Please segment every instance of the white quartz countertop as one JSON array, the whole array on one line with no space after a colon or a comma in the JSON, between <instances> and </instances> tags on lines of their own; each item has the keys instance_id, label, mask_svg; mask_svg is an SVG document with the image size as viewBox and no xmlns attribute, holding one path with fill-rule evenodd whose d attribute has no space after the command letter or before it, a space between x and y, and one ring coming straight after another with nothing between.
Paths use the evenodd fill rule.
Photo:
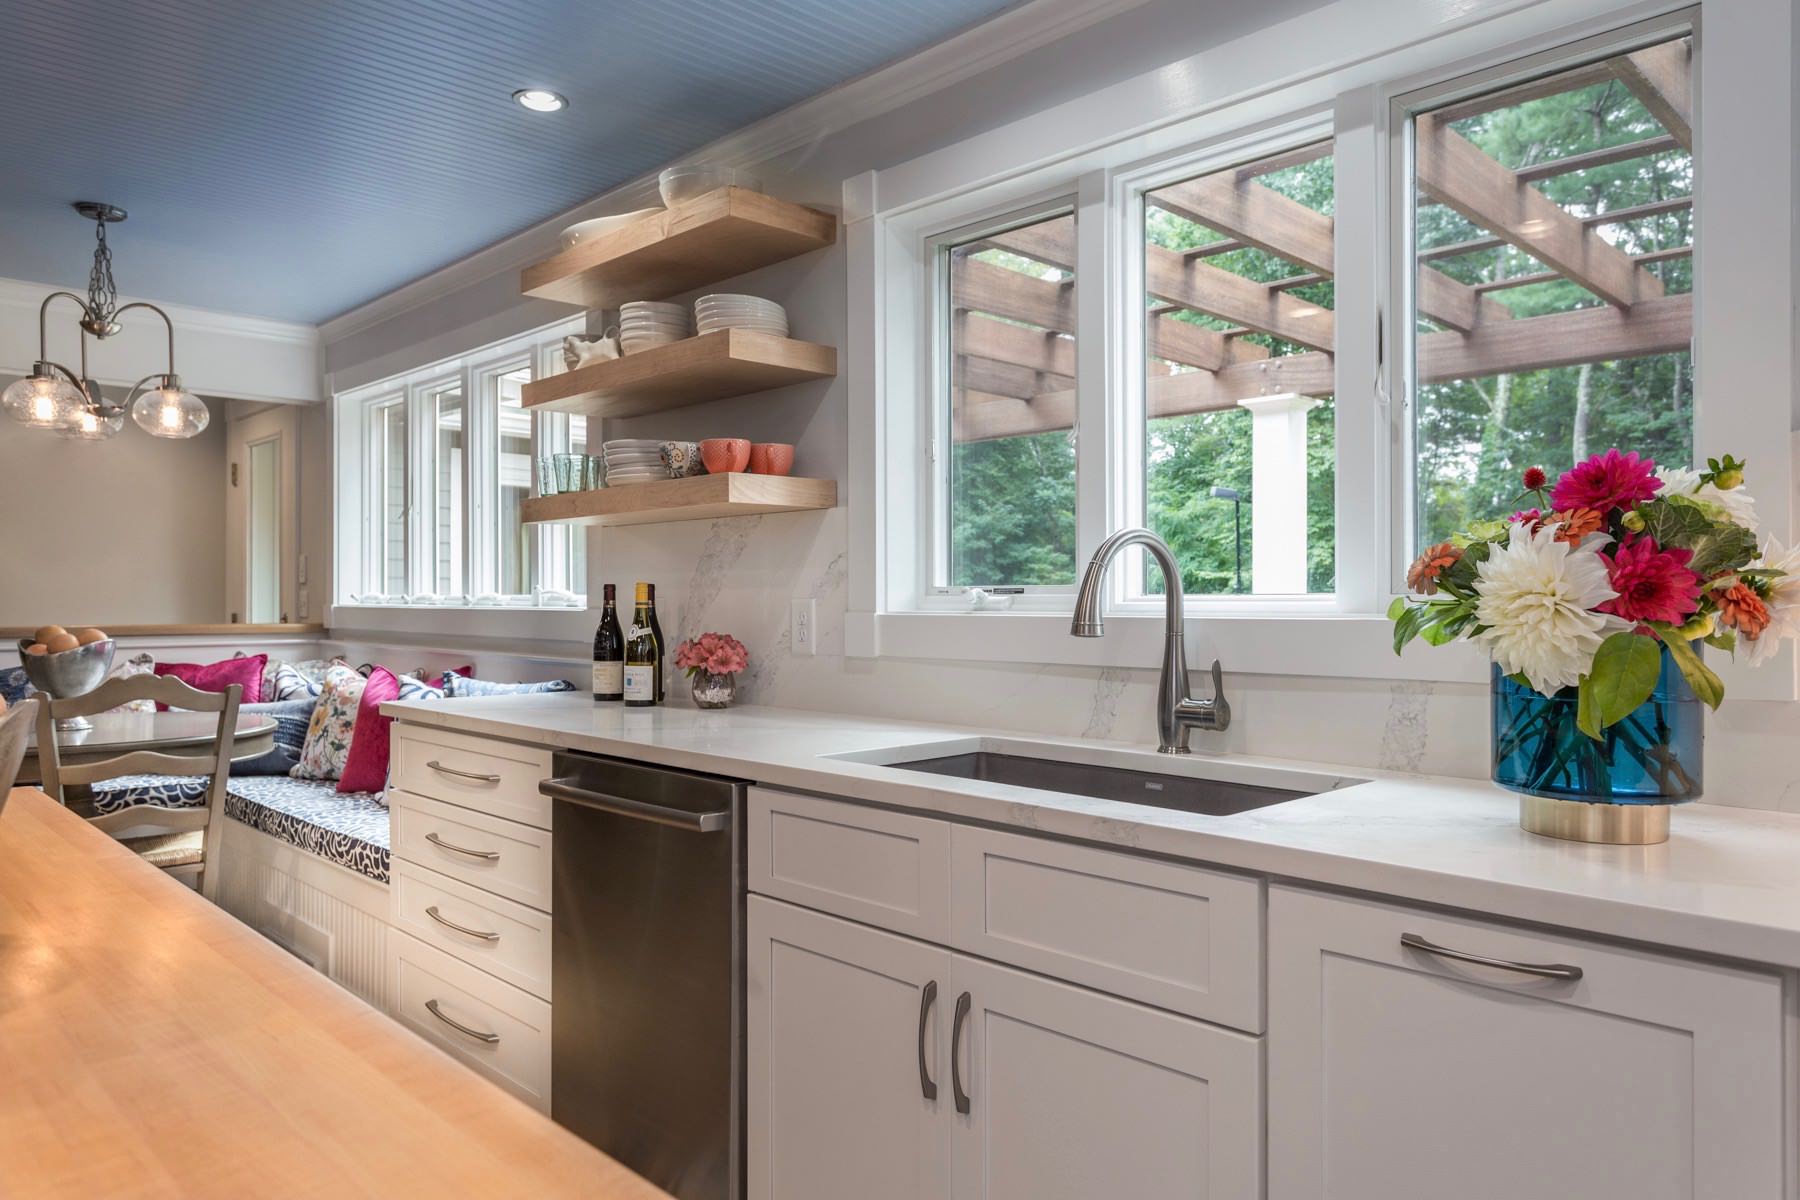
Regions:
<instances>
[{"instance_id":1,"label":"white quartz countertop","mask_svg":"<svg viewBox=\"0 0 1800 1200\"><path fill-rule=\"evenodd\" d=\"M409 723L730 776L770 785L1010 827L1291 879L1312 882L1745 960L1800 969L1800 816L1693 803L1675 813L1670 841L1653 847L1592 846L1537 837L1517 828L1517 797L1482 781L1397 775L1284 759L1195 754L1181 759L1154 754L1154 746L1052 738L756 706L717 711L596 704L583 693L384 703L382 711ZM1229 817L1212 816L908 771L834 756L903 759L896 748L959 742L936 753L1029 747L1073 761L1241 780L1256 768L1293 773L1276 786L1337 788Z\"/></svg>"}]
</instances>

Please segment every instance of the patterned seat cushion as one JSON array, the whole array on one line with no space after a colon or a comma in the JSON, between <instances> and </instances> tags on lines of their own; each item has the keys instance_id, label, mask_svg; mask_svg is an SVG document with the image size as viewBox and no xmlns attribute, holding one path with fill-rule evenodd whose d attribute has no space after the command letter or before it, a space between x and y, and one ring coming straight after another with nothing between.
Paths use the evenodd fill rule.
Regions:
<instances>
[{"instance_id":1,"label":"patterned seat cushion","mask_svg":"<svg viewBox=\"0 0 1800 1200\"><path fill-rule=\"evenodd\" d=\"M164 808L202 807L205 803L209 776L182 777L142 774L121 776L93 784L91 788L91 815L105 815L140 805L151 805Z\"/></svg>"},{"instance_id":2,"label":"patterned seat cushion","mask_svg":"<svg viewBox=\"0 0 1800 1200\"><path fill-rule=\"evenodd\" d=\"M254 776L229 779L224 815L305 851L382 883L389 881L389 814L376 793L338 793L332 780L304 780L281 776Z\"/></svg>"}]
</instances>

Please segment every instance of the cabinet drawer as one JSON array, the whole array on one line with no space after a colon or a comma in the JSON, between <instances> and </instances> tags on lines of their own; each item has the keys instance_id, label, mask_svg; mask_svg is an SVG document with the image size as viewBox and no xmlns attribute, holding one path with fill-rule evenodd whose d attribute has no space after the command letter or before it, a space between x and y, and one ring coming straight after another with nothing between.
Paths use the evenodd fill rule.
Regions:
<instances>
[{"instance_id":1,"label":"cabinet drawer","mask_svg":"<svg viewBox=\"0 0 1800 1200\"><path fill-rule=\"evenodd\" d=\"M546 912L551 910L551 835L547 830L476 812L395 789L390 789L391 846L394 856L422 865L455 879Z\"/></svg>"},{"instance_id":2,"label":"cabinet drawer","mask_svg":"<svg viewBox=\"0 0 1800 1200\"><path fill-rule=\"evenodd\" d=\"M389 940L390 988L395 1018L541 1111L549 1112L551 1057L549 1004L396 930Z\"/></svg>"},{"instance_id":3,"label":"cabinet drawer","mask_svg":"<svg viewBox=\"0 0 1800 1200\"><path fill-rule=\"evenodd\" d=\"M395 862L390 890L393 924L428 944L546 1000L550 1000L551 930L548 915L402 859Z\"/></svg>"},{"instance_id":4,"label":"cabinet drawer","mask_svg":"<svg viewBox=\"0 0 1800 1200\"><path fill-rule=\"evenodd\" d=\"M1256 879L957 824L951 828L950 945L961 950L1254 1033L1262 1031L1262 884Z\"/></svg>"},{"instance_id":5,"label":"cabinet drawer","mask_svg":"<svg viewBox=\"0 0 1800 1200\"><path fill-rule=\"evenodd\" d=\"M748 881L749 890L942 944L947 939L948 869L950 827L948 822L753 787L749 792Z\"/></svg>"},{"instance_id":6,"label":"cabinet drawer","mask_svg":"<svg viewBox=\"0 0 1800 1200\"><path fill-rule=\"evenodd\" d=\"M524 746L398 722L392 728L391 787L547 829L551 827L551 801L537 791L538 782L551 776L551 751L543 748Z\"/></svg>"}]
</instances>

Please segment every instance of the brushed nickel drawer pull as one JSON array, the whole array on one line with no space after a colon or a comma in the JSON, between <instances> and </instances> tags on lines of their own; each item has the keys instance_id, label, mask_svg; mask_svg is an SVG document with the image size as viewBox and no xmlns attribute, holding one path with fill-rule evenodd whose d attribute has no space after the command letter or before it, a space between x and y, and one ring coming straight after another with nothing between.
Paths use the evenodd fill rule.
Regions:
<instances>
[{"instance_id":1,"label":"brushed nickel drawer pull","mask_svg":"<svg viewBox=\"0 0 1800 1200\"><path fill-rule=\"evenodd\" d=\"M432 905L425 909L425 914L441 925L461 934L489 942L497 942L500 938L500 934L496 932L488 932L476 930L459 924L441 916L436 906Z\"/></svg>"},{"instance_id":2,"label":"brushed nickel drawer pull","mask_svg":"<svg viewBox=\"0 0 1800 1200\"><path fill-rule=\"evenodd\" d=\"M489 1045L498 1044L500 1040L500 1035L478 1030L457 1021L442 1012L435 998L425 1001L425 1008L435 1017L460 1033Z\"/></svg>"},{"instance_id":3,"label":"brushed nickel drawer pull","mask_svg":"<svg viewBox=\"0 0 1800 1200\"><path fill-rule=\"evenodd\" d=\"M1437 945L1414 933L1403 933L1400 940L1403 947L1440 957L1456 960L1532 976L1573 982L1583 978L1583 968L1565 964L1533 964L1495 958Z\"/></svg>"},{"instance_id":4,"label":"brushed nickel drawer pull","mask_svg":"<svg viewBox=\"0 0 1800 1200\"><path fill-rule=\"evenodd\" d=\"M493 784L501 783L501 776L494 774L477 773L446 766L435 760L429 760L426 765L430 768L443 774L484 783Z\"/></svg>"},{"instance_id":5,"label":"brushed nickel drawer pull","mask_svg":"<svg viewBox=\"0 0 1800 1200\"><path fill-rule=\"evenodd\" d=\"M426 834L426 840L443 849L485 861L497 861L500 857L499 852L474 850L452 844L442 840L434 830Z\"/></svg>"}]
</instances>

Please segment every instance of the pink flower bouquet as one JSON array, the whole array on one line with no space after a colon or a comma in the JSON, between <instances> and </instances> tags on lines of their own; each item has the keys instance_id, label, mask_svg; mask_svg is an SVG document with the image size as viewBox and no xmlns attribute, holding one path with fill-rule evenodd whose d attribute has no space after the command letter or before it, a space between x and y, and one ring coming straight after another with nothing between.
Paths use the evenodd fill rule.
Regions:
<instances>
[{"instance_id":1,"label":"pink flower bouquet","mask_svg":"<svg viewBox=\"0 0 1800 1200\"><path fill-rule=\"evenodd\" d=\"M690 678L702 672L714 675L733 675L746 669L748 664L748 652L741 642L729 635L709 632L680 643L676 650L676 665L685 671Z\"/></svg>"}]
</instances>

